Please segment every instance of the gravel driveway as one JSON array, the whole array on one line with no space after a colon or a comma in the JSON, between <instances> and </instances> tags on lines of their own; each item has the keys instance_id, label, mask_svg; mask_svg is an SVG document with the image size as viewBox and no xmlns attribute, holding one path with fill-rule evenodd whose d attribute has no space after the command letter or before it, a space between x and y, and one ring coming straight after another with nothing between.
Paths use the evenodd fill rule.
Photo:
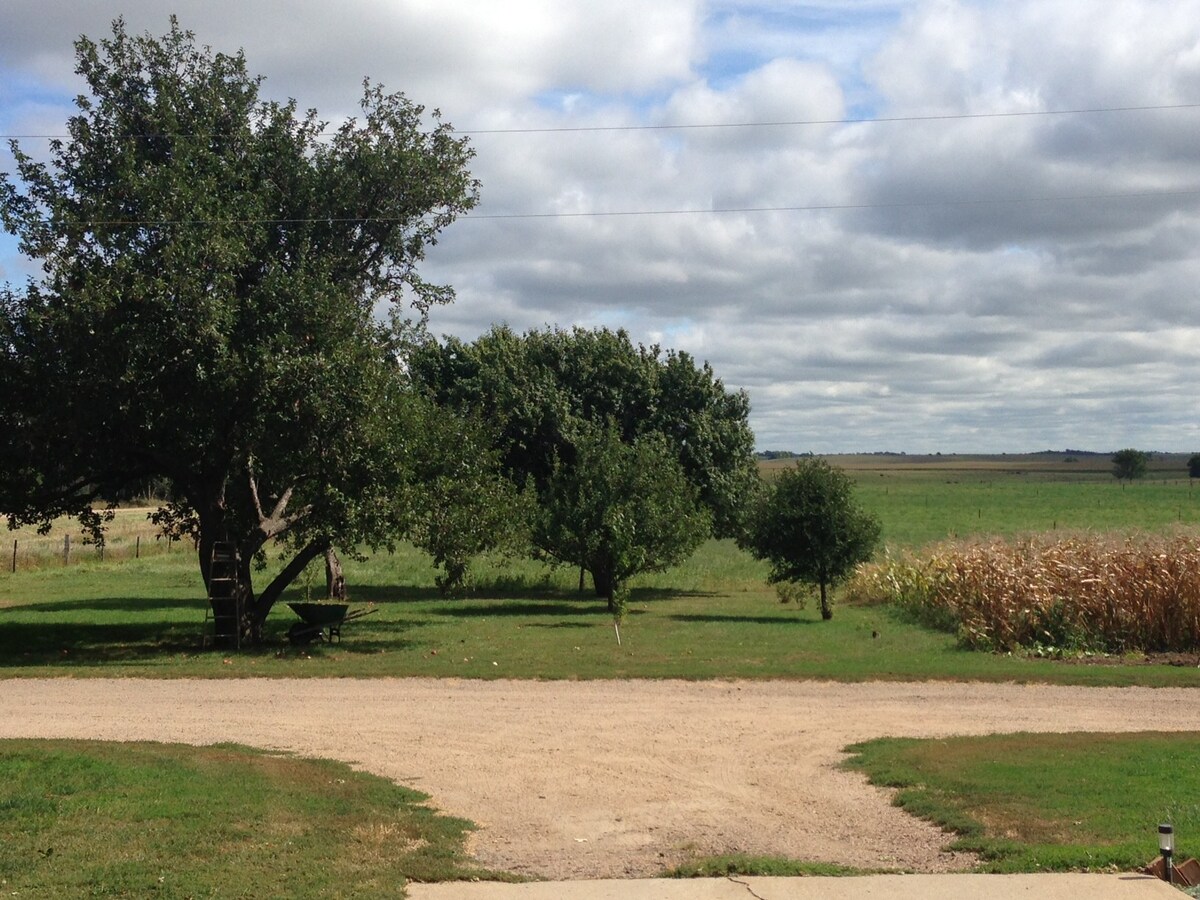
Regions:
<instances>
[{"instance_id":1,"label":"gravel driveway","mask_svg":"<svg viewBox=\"0 0 1200 900\"><path fill-rule=\"evenodd\" d=\"M605 681L563 682L398 679L273 680L12 679L0 691L0 737L56 737L174 741L198 744L227 741L339 759L429 793L438 808L480 823L471 848L482 865L554 879L648 876L693 855L738 852L929 872L966 868L972 860L941 852L946 836L890 806L888 794L837 768L845 744L877 736L939 736L1019 731L1118 731L1171 729L1200 731L1200 692L1194 689L1098 688L942 683L898 683Z\"/></svg>"}]
</instances>

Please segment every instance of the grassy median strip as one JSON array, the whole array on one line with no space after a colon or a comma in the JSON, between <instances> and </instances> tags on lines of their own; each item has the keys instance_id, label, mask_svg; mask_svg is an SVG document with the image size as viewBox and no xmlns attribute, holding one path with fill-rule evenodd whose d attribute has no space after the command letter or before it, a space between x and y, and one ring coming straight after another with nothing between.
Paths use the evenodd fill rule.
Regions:
<instances>
[{"instance_id":1,"label":"grassy median strip","mask_svg":"<svg viewBox=\"0 0 1200 900\"><path fill-rule=\"evenodd\" d=\"M988 872L1025 872L1049 870L1132 870L1157 856L1157 824L1174 823L1179 859L1200 855L1200 770L1196 763L1197 733L1129 733L1016 734L925 740L887 738L854 745L847 766L864 771L873 784L899 789L894 802L906 810L954 832L950 847L979 853Z\"/></svg>"},{"instance_id":2,"label":"grassy median strip","mask_svg":"<svg viewBox=\"0 0 1200 900\"><path fill-rule=\"evenodd\" d=\"M360 896L403 897L406 880L435 881L497 876L470 868L462 848L471 823L435 813L424 805L425 797L378 777L357 772L340 763L267 753L230 745L195 747L171 744L12 740L0 742L0 885L4 895L50 897L101 896L224 897Z\"/></svg>"}]
</instances>

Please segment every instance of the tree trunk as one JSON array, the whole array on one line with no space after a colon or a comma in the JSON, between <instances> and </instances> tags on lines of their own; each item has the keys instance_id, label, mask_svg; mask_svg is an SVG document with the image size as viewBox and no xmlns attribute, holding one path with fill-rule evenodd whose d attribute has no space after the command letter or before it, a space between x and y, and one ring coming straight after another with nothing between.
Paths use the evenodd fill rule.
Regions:
<instances>
[{"instance_id":1,"label":"tree trunk","mask_svg":"<svg viewBox=\"0 0 1200 900\"><path fill-rule=\"evenodd\" d=\"M325 551L326 576L327 584L327 599L343 602L347 599L346 583L341 562L333 547L329 546Z\"/></svg>"},{"instance_id":2,"label":"tree trunk","mask_svg":"<svg viewBox=\"0 0 1200 900\"><path fill-rule=\"evenodd\" d=\"M284 589L299 577L310 562L319 556L323 555L329 547L329 541L322 539L310 543L300 550L296 555L259 595L253 606L253 617L257 625L261 638L261 627L274 604L280 597Z\"/></svg>"},{"instance_id":3,"label":"tree trunk","mask_svg":"<svg viewBox=\"0 0 1200 900\"><path fill-rule=\"evenodd\" d=\"M822 619L827 621L832 618L832 610L828 599L827 590L827 584L823 579L820 583L820 610Z\"/></svg>"},{"instance_id":4,"label":"tree trunk","mask_svg":"<svg viewBox=\"0 0 1200 900\"><path fill-rule=\"evenodd\" d=\"M223 509L218 501L198 510L199 529L196 538L198 562L214 622L215 645L227 649L261 643L261 622L256 622L252 614L255 607L250 559L241 546L231 540L224 522ZM214 570L214 551L220 543L232 543L235 549L227 561Z\"/></svg>"},{"instance_id":5,"label":"tree trunk","mask_svg":"<svg viewBox=\"0 0 1200 900\"><path fill-rule=\"evenodd\" d=\"M615 593L617 585L614 574L604 565L593 565L592 574L595 596L606 598L609 611L615 611Z\"/></svg>"}]
</instances>

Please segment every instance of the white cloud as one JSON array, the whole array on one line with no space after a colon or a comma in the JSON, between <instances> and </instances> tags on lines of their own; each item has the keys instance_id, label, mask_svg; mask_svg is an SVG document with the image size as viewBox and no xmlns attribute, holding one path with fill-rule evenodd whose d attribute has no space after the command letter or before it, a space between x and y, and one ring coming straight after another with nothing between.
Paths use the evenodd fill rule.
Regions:
<instances>
[{"instance_id":1,"label":"white cloud","mask_svg":"<svg viewBox=\"0 0 1200 900\"><path fill-rule=\"evenodd\" d=\"M429 275L456 285L459 301L434 313L434 327L472 338L496 320L521 328L570 323L624 325L637 340L665 342L708 358L728 385L749 389L760 446L801 450L1016 450L1055 447L1197 449L1200 433L1190 408L1200 316L1193 289L1200 278L1200 161L1195 152L1200 110L1179 110L763 128L477 134L475 171L484 184L480 214L453 226L429 257ZM916 0L786 3L781 0L666 0L658 4L521 1L510 3L355 0L334 6L309 0L288 5L180 0L180 20L217 49L245 48L251 70L264 73L271 96L294 96L332 118L351 112L364 74L444 112L457 126L477 129L696 124L1012 112L1200 102L1200 0ZM0 78L4 128L44 134L67 115L73 34L102 34L116 3L10 0L0 11ZM483 216L856 205L862 209L511 219ZM132 30L164 31L166 14L150 0L123 3ZM11 249L0 243L0 266L14 272Z\"/></svg>"}]
</instances>

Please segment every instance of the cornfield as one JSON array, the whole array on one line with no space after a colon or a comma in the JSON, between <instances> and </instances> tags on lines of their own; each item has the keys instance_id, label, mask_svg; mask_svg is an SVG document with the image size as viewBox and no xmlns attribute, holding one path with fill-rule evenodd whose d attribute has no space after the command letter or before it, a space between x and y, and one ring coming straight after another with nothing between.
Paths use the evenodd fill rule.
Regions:
<instances>
[{"instance_id":1,"label":"cornfield","mask_svg":"<svg viewBox=\"0 0 1200 900\"><path fill-rule=\"evenodd\" d=\"M891 556L860 568L847 586L847 600L862 603L892 602L931 626L956 632L965 647L1001 651L1024 649L1113 653L1193 651L1200 647L1200 535L1182 532L1174 535L1121 538L1088 535L1065 538L1036 537L1014 541L960 542L939 544L917 555Z\"/></svg>"}]
</instances>

